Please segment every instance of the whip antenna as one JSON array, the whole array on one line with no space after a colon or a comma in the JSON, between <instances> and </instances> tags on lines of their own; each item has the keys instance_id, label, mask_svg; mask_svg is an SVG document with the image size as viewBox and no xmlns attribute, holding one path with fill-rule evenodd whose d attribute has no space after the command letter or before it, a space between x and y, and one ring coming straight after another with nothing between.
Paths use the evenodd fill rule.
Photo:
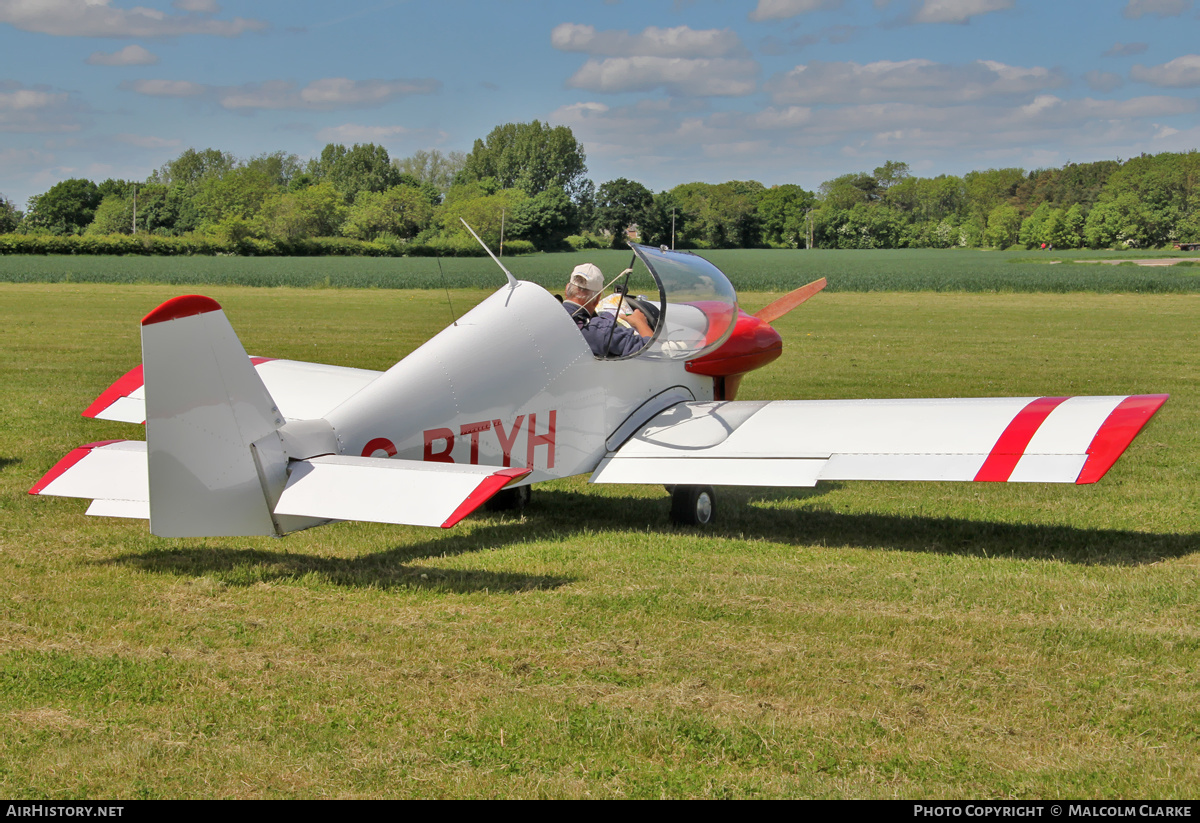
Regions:
<instances>
[{"instance_id":1,"label":"whip antenna","mask_svg":"<svg viewBox=\"0 0 1200 823\"><path fill-rule=\"evenodd\" d=\"M437 262L440 275L447 295L447 299L452 318L452 325L457 326L455 311L453 309L447 282L443 271L440 257L438 257Z\"/></svg>"}]
</instances>

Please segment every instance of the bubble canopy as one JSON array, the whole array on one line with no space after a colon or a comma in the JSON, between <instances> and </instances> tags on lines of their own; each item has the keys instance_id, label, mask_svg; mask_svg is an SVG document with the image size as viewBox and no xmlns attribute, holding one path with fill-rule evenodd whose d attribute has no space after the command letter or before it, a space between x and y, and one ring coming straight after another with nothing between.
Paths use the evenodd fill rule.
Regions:
<instances>
[{"instance_id":1,"label":"bubble canopy","mask_svg":"<svg viewBox=\"0 0 1200 823\"><path fill-rule=\"evenodd\" d=\"M660 316L653 336L643 348L633 356L651 359L690 360L715 350L729 337L737 320L738 310L735 290L724 274L710 262L694 254L634 244L630 244L635 254L645 265L657 284L659 292Z\"/></svg>"}]
</instances>

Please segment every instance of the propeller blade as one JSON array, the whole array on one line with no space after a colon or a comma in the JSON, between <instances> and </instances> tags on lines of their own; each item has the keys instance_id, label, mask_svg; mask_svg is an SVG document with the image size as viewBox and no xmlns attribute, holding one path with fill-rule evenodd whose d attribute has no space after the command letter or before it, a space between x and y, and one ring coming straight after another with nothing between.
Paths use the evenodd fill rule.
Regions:
<instances>
[{"instance_id":1,"label":"propeller blade","mask_svg":"<svg viewBox=\"0 0 1200 823\"><path fill-rule=\"evenodd\" d=\"M792 291L755 313L755 317L769 324L786 314L803 303L824 288L827 284L826 278L822 278Z\"/></svg>"}]
</instances>

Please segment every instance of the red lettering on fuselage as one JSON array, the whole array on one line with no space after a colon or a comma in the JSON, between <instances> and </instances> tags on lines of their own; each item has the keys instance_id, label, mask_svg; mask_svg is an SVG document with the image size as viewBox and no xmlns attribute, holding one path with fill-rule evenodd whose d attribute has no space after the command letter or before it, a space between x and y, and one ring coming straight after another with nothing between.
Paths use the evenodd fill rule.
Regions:
<instances>
[{"instance_id":1,"label":"red lettering on fuselage","mask_svg":"<svg viewBox=\"0 0 1200 823\"><path fill-rule=\"evenodd\" d=\"M424 445L423 460L427 462L440 462L453 463L454 461L451 455L454 445L455 436L451 430L446 428L439 428L424 431ZM433 444L439 440L444 440L446 445L444 450L437 452L433 451Z\"/></svg>"},{"instance_id":2,"label":"red lettering on fuselage","mask_svg":"<svg viewBox=\"0 0 1200 823\"><path fill-rule=\"evenodd\" d=\"M498 419L492 420L492 425L496 433L500 443L503 455L503 467L511 467L511 451L517 436L519 434L524 415L520 415L516 419L511 430L508 435L505 434L502 421Z\"/></svg>"},{"instance_id":3,"label":"red lettering on fuselage","mask_svg":"<svg viewBox=\"0 0 1200 823\"><path fill-rule=\"evenodd\" d=\"M478 423L468 424L460 426L460 434L465 435L469 434L471 438L470 449L470 464L477 465L479 461L479 438L481 432L492 429L492 421L484 421Z\"/></svg>"},{"instance_id":4,"label":"red lettering on fuselage","mask_svg":"<svg viewBox=\"0 0 1200 823\"><path fill-rule=\"evenodd\" d=\"M547 468L554 468L555 458L556 410L550 410L548 414L549 419L547 435L536 435L536 413L530 413L528 419L527 452L527 467L532 468L534 464L536 446L543 445L548 446L548 455Z\"/></svg>"},{"instance_id":5,"label":"red lettering on fuselage","mask_svg":"<svg viewBox=\"0 0 1200 823\"><path fill-rule=\"evenodd\" d=\"M394 457L397 452L396 447L392 441L385 438L375 438L368 442L363 448L362 453L362 457L370 457L377 451L384 451L388 457Z\"/></svg>"},{"instance_id":6,"label":"red lettering on fuselage","mask_svg":"<svg viewBox=\"0 0 1200 823\"><path fill-rule=\"evenodd\" d=\"M512 467L513 453L522 430L526 433L525 455L526 467L533 468L538 455L538 447L545 447L543 465L548 469L554 468L556 458L557 410L550 410L543 415L547 426L545 433L538 434L537 413L517 416L509 427L500 419L485 420L460 425L457 437L470 437L468 460L473 466L480 463L481 440L489 432L493 433L502 455L502 466ZM436 428L423 431L424 452L423 459L430 462L455 462L453 455L456 435L450 428Z\"/></svg>"}]
</instances>

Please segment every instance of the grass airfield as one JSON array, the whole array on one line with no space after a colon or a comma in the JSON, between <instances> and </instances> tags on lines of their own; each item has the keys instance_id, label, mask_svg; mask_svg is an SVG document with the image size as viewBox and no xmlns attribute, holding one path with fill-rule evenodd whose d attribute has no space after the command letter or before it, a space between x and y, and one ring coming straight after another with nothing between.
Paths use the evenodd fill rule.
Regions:
<instances>
[{"instance_id":1,"label":"grass airfield","mask_svg":"<svg viewBox=\"0 0 1200 823\"><path fill-rule=\"evenodd\" d=\"M345 523L282 538L170 540L151 537L144 522L84 517L85 501L29 497L25 490L74 445L111 438L142 439L140 427L79 417L98 393L140 359L138 320L179 286L0 283L4 355L0 458L0 795L15 798L537 797L1184 798L1200 795L1200 516L1200 376L1200 295L824 293L776 324L786 341L782 359L745 379L739 399L1161 393L1173 396L1101 483L1088 487L991 484L833 483L806 490L720 489L717 527L705 532L668 526L668 499L661 487L588 486L581 477L538 486L524 515L474 515L450 531ZM195 287L221 302L249 352L381 370L450 322L444 291ZM459 314L487 292L455 289ZM742 293L751 312L774 295Z\"/></svg>"}]
</instances>

